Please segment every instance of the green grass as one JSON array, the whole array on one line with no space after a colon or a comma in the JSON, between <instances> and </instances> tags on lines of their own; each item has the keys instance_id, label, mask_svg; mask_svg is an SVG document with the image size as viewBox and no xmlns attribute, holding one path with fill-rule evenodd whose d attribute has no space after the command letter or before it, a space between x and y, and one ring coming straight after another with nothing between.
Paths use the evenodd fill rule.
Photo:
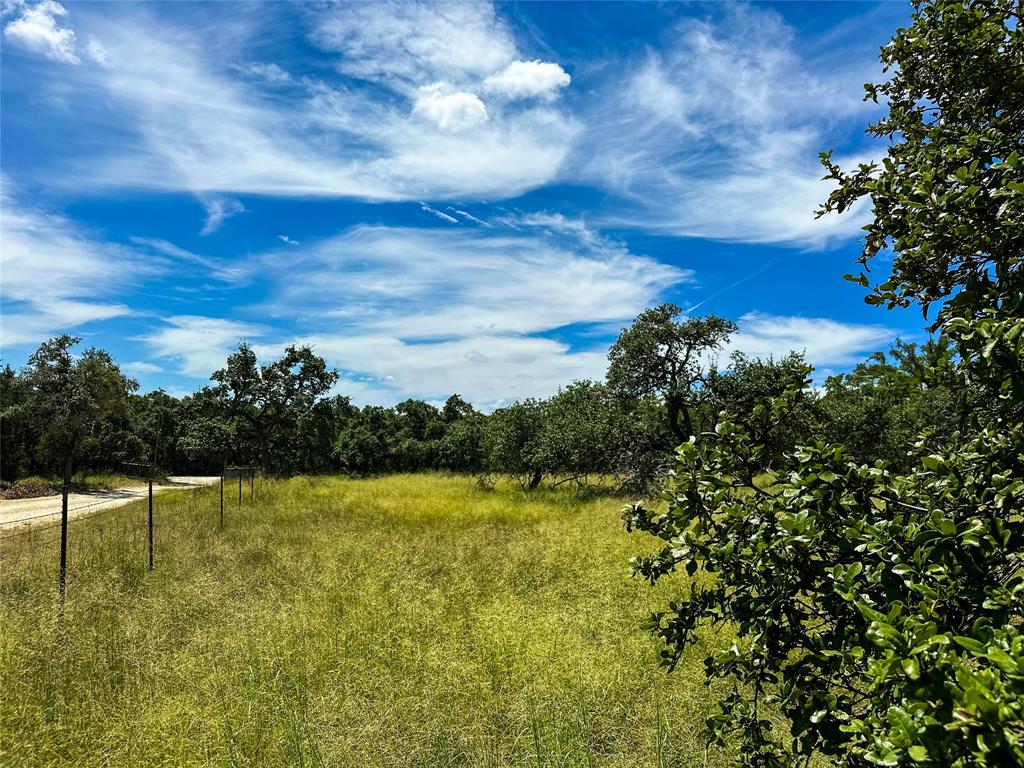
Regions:
<instances>
[{"instance_id":1,"label":"green grass","mask_svg":"<svg viewBox=\"0 0 1024 768\"><path fill-rule=\"evenodd\" d=\"M82 470L73 475L72 484L75 490L79 491L100 490L111 490L116 488L133 487L141 487L146 485L147 479L115 473L94 472ZM157 483L165 482L166 478L162 476L156 476L153 481ZM53 480L56 488L60 488L62 483L58 477Z\"/></svg>"},{"instance_id":2,"label":"green grass","mask_svg":"<svg viewBox=\"0 0 1024 768\"><path fill-rule=\"evenodd\" d=\"M145 507L137 503L72 525L69 586L64 618L58 619L55 531L0 542L0 765L13 766L717 766L724 757L704 754L703 723L712 697L702 681L702 648L695 648L671 676L657 667L660 645L638 626L681 582L653 589L629 576L628 557L652 547L652 541L626 535L617 516L622 499L575 500L568 488L524 494L510 487L482 490L470 478L418 475L356 481L331 478L300 478L263 485L255 503L227 491L226 526L219 530L217 489L172 492L158 498L156 571L145 569Z\"/></svg>"}]
</instances>

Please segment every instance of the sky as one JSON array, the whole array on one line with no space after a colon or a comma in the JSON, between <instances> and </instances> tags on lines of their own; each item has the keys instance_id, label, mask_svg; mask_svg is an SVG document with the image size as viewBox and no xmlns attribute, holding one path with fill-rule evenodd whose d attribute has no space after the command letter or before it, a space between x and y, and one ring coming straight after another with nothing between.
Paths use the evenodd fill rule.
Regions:
<instances>
[{"instance_id":1,"label":"sky","mask_svg":"<svg viewBox=\"0 0 1024 768\"><path fill-rule=\"evenodd\" d=\"M856 266L867 208L817 219L814 212L829 192L817 154L830 148L843 166L878 158L885 146L863 133L880 108L863 100L863 83L882 79L877 50L911 14L907 3L379 3L81 2L2 0L0 358L18 368L46 337L67 332L108 351L142 387L181 395L200 389L242 339L268 361L289 344L309 344L342 374L336 389L359 403L391 404L413 396L436 402L456 391L485 410L522 398L548 396L573 379L603 378L608 346L639 311L670 301L692 316L711 313L734 319L740 328L727 348L766 358L802 350L822 381L899 338L921 339L924 321L915 311L888 311L863 304L864 289L841 279Z\"/></svg>"}]
</instances>

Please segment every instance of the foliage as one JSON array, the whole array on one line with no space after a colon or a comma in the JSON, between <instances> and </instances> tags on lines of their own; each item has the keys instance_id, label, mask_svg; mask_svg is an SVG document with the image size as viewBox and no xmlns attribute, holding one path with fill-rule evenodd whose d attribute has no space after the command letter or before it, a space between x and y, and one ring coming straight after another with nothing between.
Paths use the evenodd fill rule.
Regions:
<instances>
[{"instance_id":1,"label":"foliage","mask_svg":"<svg viewBox=\"0 0 1024 768\"><path fill-rule=\"evenodd\" d=\"M550 465L546 460L539 441L545 418L545 403L530 399L495 411L488 418L482 445L487 470L492 473L505 474L515 478L525 490L535 489L541 482L546 471L550 471Z\"/></svg>"},{"instance_id":2,"label":"foliage","mask_svg":"<svg viewBox=\"0 0 1024 768\"><path fill-rule=\"evenodd\" d=\"M189 460L210 471L221 471L231 454L232 446L235 442L235 436L230 424L225 420L201 416L189 420L185 429L178 440L178 448Z\"/></svg>"},{"instance_id":3,"label":"foliage","mask_svg":"<svg viewBox=\"0 0 1024 768\"><path fill-rule=\"evenodd\" d=\"M260 366L252 349L243 342L236 353L229 356L225 368L213 373L212 378L217 384L212 393L221 401L239 443L246 438L254 445L255 453L237 457L247 461L258 460L262 466L287 473L294 471L296 459L292 438L299 423L338 379L338 374L308 347L288 346L282 358Z\"/></svg>"},{"instance_id":4,"label":"foliage","mask_svg":"<svg viewBox=\"0 0 1024 768\"><path fill-rule=\"evenodd\" d=\"M29 398L29 390L25 378L21 376L9 365L5 365L0 371L0 478L7 481L26 475L33 470L33 457L36 437L26 405Z\"/></svg>"},{"instance_id":5,"label":"foliage","mask_svg":"<svg viewBox=\"0 0 1024 768\"><path fill-rule=\"evenodd\" d=\"M385 472L391 467L391 455L388 437L396 431L394 425L396 418L394 412L379 406L367 406L343 426L335 444L334 454L345 471L354 475L363 476Z\"/></svg>"},{"instance_id":6,"label":"foliage","mask_svg":"<svg viewBox=\"0 0 1024 768\"><path fill-rule=\"evenodd\" d=\"M918 434L925 430L948 436L959 429L958 402L971 393L959 387L953 375L954 357L952 348L932 339L921 347L898 340L888 354L878 352L846 374L829 377L825 385L825 393L818 403L818 411L821 422L818 432L826 439L843 444L860 461L885 460L890 466L908 469L912 445Z\"/></svg>"},{"instance_id":7,"label":"foliage","mask_svg":"<svg viewBox=\"0 0 1024 768\"><path fill-rule=\"evenodd\" d=\"M563 389L547 403L542 431L539 440L539 450L547 466L558 467L574 478L582 478L589 474L606 475L614 471L613 454L610 450L619 442L617 430L621 422L618 411L619 402L603 385L592 382L574 382Z\"/></svg>"},{"instance_id":8,"label":"foliage","mask_svg":"<svg viewBox=\"0 0 1024 768\"><path fill-rule=\"evenodd\" d=\"M169 451L175 442L176 429L179 405L178 401L161 390L157 390L140 397L133 398L130 404L133 424L132 434L138 437L143 449L139 458L155 467L166 466Z\"/></svg>"},{"instance_id":9,"label":"foliage","mask_svg":"<svg viewBox=\"0 0 1024 768\"><path fill-rule=\"evenodd\" d=\"M694 412L706 399L707 355L719 349L736 329L734 322L712 315L676 321L682 310L674 304L663 304L640 314L629 328L621 333L609 352L608 385L621 396L636 398L657 393L665 399L667 424L672 435L679 440L685 440L699 431Z\"/></svg>"},{"instance_id":10,"label":"foliage","mask_svg":"<svg viewBox=\"0 0 1024 768\"><path fill-rule=\"evenodd\" d=\"M73 462L97 436L105 418L123 413L127 407L129 393L138 385L123 375L106 352L91 347L76 358L71 349L81 341L75 337L64 335L45 342L29 359L25 379L29 394L24 405L29 418L34 421L40 435L37 450L55 457L60 462L65 482L70 482Z\"/></svg>"},{"instance_id":11,"label":"foliage","mask_svg":"<svg viewBox=\"0 0 1024 768\"><path fill-rule=\"evenodd\" d=\"M487 422L484 416L474 412L449 423L438 445L438 460L441 467L450 470L469 473L478 472L483 468L483 431Z\"/></svg>"},{"instance_id":12,"label":"foliage","mask_svg":"<svg viewBox=\"0 0 1024 768\"><path fill-rule=\"evenodd\" d=\"M869 295L870 303L890 306L941 304L933 327L956 354L926 360L926 376L950 381L958 430L944 435L925 431L913 445L904 472L881 461L860 462L842 445L817 443L794 450L768 475L756 475L771 447L771 435L808 391L798 387L721 420L712 439L684 443L665 491L665 512L634 505L625 510L628 527L649 531L666 542L659 553L636 560L637 572L656 582L679 567L696 576L689 597L652 616L651 628L666 641L665 663L674 665L704 626L728 625L740 634L730 649L707 658L707 676L728 681L731 689L708 724L713 740L738 743L738 765L803 766L817 752L842 765L988 766L1024 764L1022 605L1024 601L1024 341L1022 251L1024 104L1024 39L1017 2L919 2L910 28L899 30L881 57L893 75L885 84L868 86L869 97L885 99L889 115L869 130L892 141L881 167L866 165L848 175L823 156L837 186L823 211L842 211L869 197L874 215L867 229L862 264L891 249L891 275ZM775 733L774 712L786 716L792 739ZM864 272L853 280L870 285Z\"/></svg>"},{"instance_id":13,"label":"foliage","mask_svg":"<svg viewBox=\"0 0 1024 768\"><path fill-rule=\"evenodd\" d=\"M704 420L711 431L722 412L748 414L763 400L782 395L796 384L802 384L810 369L802 353L793 352L778 360L752 358L738 351L731 356L729 368L723 372L714 367L709 373L706 385L708 396ZM818 401L807 396L795 402L786 419L775 425L772 430L764 435L765 449L762 460L764 470L777 465L785 454L820 429L821 416Z\"/></svg>"},{"instance_id":14,"label":"foliage","mask_svg":"<svg viewBox=\"0 0 1024 768\"><path fill-rule=\"evenodd\" d=\"M477 413L472 405L463 399L458 393L451 395L444 404L441 413L443 420L446 424L451 424L462 419L467 418Z\"/></svg>"}]
</instances>

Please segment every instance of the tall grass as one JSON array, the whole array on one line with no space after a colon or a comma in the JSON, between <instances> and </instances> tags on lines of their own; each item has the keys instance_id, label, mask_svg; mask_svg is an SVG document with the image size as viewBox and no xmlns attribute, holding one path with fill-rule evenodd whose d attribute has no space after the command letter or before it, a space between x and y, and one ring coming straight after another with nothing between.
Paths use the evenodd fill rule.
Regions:
<instances>
[{"instance_id":1,"label":"tall grass","mask_svg":"<svg viewBox=\"0 0 1024 768\"><path fill-rule=\"evenodd\" d=\"M0 541L0 764L15 766L715 766L722 756L705 754L701 730L710 700L700 668L704 649L696 649L671 676L656 668L660 646L637 625L667 594L630 578L627 560L650 543L625 535L612 497L578 502L566 488L525 494L506 486L484 491L462 476L418 475L359 481L307 477L263 485L256 500L237 508L237 491L227 488L226 526L220 530L216 487L158 496L156 570L145 569L145 505L139 502L72 525L68 597L62 620L56 599L56 546L52 532Z\"/></svg>"}]
</instances>

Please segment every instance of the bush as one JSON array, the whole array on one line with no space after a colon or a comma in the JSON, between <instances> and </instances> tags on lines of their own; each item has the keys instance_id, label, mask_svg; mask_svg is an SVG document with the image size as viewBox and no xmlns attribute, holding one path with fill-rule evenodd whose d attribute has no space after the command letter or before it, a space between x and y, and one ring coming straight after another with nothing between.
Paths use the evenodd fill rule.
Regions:
<instances>
[{"instance_id":1,"label":"bush","mask_svg":"<svg viewBox=\"0 0 1024 768\"><path fill-rule=\"evenodd\" d=\"M7 500L14 500L57 495L58 492L51 482L38 477L29 477L18 481L0 491L0 499Z\"/></svg>"},{"instance_id":2,"label":"bush","mask_svg":"<svg viewBox=\"0 0 1024 768\"><path fill-rule=\"evenodd\" d=\"M1024 306L1024 37L1017 1L987 0L968 2L917 2L912 27L900 30L881 54L892 79L867 88L869 98L887 103L889 113L869 131L891 142L883 165L865 164L849 175L822 156L836 186L823 210L842 212L869 197L875 220L868 224L861 264L888 250L889 279L873 287L867 303L892 307L941 303L933 330L956 352L952 360L927 362L926 377L952 381L954 417L961 430L944 437L925 431L907 451L906 472L880 461L858 461L844 446L821 443L799 448L772 466L773 434L807 395L806 383L721 420L712 439L684 444L664 493L666 512L633 505L624 512L629 528L648 531L666 542L659 553L636 560L637 572L654 582L678 568L708 576L692 583L689 595L653 616L649 626L667 642L663 660L672 667L705 625L733 627L739 639L706 660L706 676L732 682L708 726L713 741L738 741L737 764L748 766L807 766L816 752L843 766L921 766L963 768L1024 765ZM790 738L777 734L772 717L780 711L789 722ZM775 469L763 478L754 473L766 465ZM852 281L871 287L863 272Z\"/></svg>"}]
</instances>

